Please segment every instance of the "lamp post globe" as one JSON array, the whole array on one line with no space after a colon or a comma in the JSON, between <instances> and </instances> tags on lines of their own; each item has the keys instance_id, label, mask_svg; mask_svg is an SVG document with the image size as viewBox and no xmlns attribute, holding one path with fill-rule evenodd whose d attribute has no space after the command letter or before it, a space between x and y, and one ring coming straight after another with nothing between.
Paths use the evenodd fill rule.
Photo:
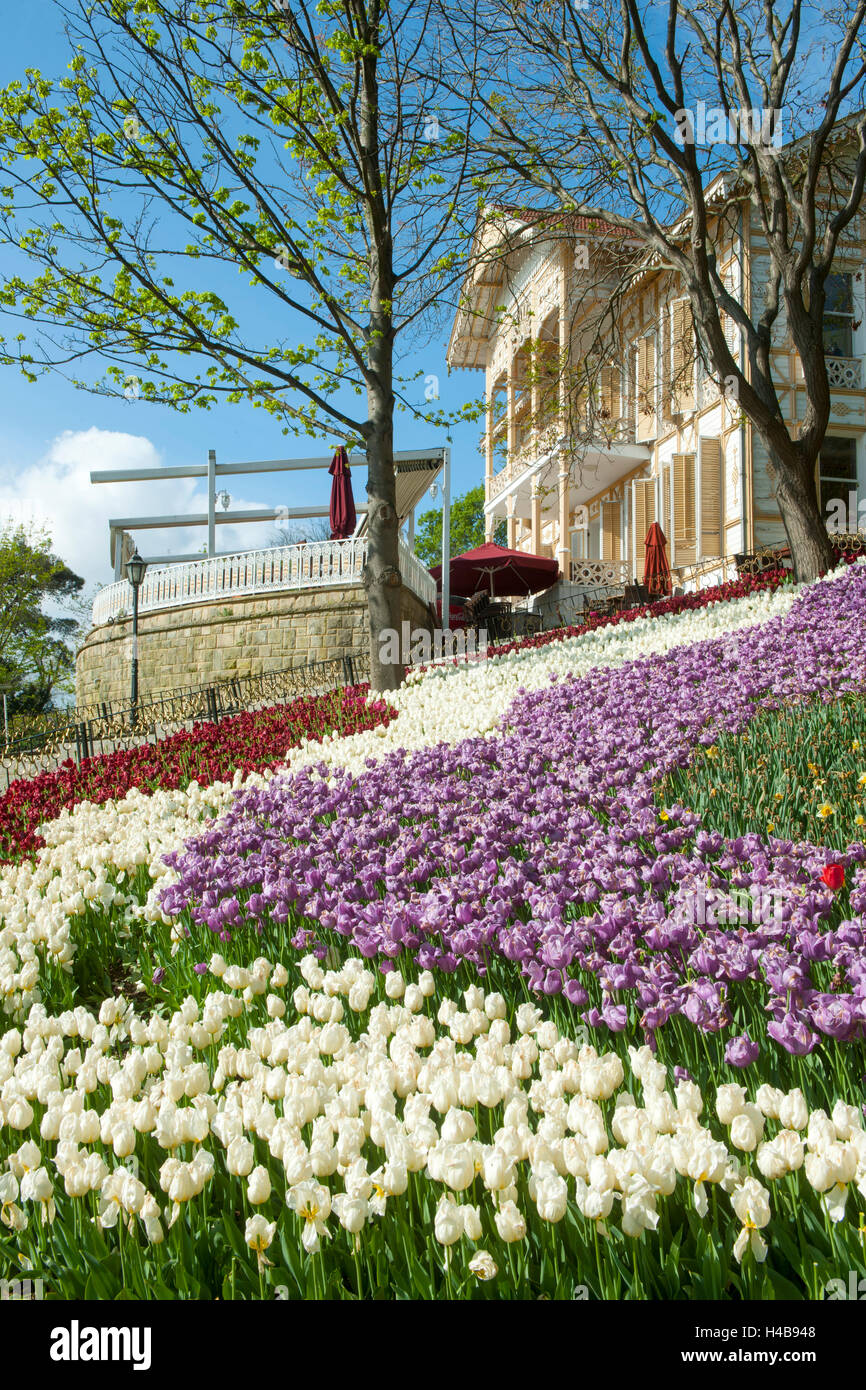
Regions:
<instances>
[{"instance_id":1,"label":"lamp post globe","mask_svg":"<svg viewBox=\"0 0 866 1390\"><path fill-rule=\"evenodd\" d=\"M136 550L126 563L126 571L127 577L134 590L137 590L142 582L148 565Z\"/></svg>"},{"instance_id":2,"label":"lamp post globe","mask_svg":"<svg viewBox=\"0 0 866 1390\"><path fill-rule=\"evenodd\" d=\"M126 564L126 574L133 591L132 626L131 687L131 723L135 725L137 714L138 692L138 612L139 590L144 578L147 565L136 549Z\"/></svg>"}]
</instances>

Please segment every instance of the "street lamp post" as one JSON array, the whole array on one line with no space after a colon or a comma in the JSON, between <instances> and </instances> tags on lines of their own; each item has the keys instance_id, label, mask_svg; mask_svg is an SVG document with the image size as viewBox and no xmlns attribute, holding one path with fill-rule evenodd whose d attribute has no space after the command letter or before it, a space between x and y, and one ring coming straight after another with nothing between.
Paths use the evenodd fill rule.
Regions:
<instances>
[{"instance_id":1,"label":"street lamp post","mask_svg":"<svg viewBox=\"0 0 866 1390\"><path fill-rule=\"evenodd\" d=\"M138 611L139 591L147 566L137 550L126 563L126 574L133 591L131 682L131 723L135 726L137 715L138 693Z\"/></svg>"},{"instance_id":2,"label":"street lamp post","mask_svg":"<svg viewBox=\"0 0 866 1390\"><path fill-rule=\"evenodd\" d=\"M14 696L16 693L16 685L12 683L0 685L0 692L2 692L3 710L4 742L8 747L9 739L8 714L8 708L7 699L10 694Z\"/></svg>"}]
</instances>

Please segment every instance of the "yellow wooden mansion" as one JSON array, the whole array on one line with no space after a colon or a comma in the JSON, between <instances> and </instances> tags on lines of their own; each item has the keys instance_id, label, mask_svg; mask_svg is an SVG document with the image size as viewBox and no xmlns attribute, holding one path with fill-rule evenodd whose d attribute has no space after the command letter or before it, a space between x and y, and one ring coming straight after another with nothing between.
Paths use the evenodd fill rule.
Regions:
<instances>
[{"instance_id":1,"label":"yellow wooden mansion","mask_svg":"<svg viewBox=\"0 0 866 1390\"><path fill-rule=\"evenodd\" d=\"M505 520L509 546L554 557L570 583L618 585L643 576L643 540L652 521L660 521L676 583L688 589L734 576L734 555L785 540L761 439L742 416L733 393L712 381L695 347L690 306L671 272L643 259L624 294L612 298L628 243L611 229L577 218L553 225L537 213L501 209L478 224L481 244L490 252L468 276L448 347L449 366L484 371L487 403L485 501L487 537ZM856 509L857 486L866 473L866 395L862 217L856 218L840 248L828 286L825 341L832 394L831 422L815 476L823 513L835 498ZM758 306L770 259L767 244L744 203L732 231L717 235L716 255L727 286L740 303ZM774 340L773 360L779 398L789 426L801 417L805 404L800 361L782 326ZM592 350L598 365L586 398L575 400L569 368ZM739 332L730 321L727 338L743 367L746 359Z\"/></svg>"}]
</instances>

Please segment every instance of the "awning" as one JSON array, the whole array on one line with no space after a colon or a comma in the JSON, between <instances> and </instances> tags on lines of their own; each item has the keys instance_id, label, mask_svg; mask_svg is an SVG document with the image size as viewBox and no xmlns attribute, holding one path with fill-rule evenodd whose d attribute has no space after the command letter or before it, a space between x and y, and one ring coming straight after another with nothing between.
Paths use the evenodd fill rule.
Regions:
<instances>
[{"instance_id":1,"label":"awning","mask_svg":"<svg viewBox=\"0 0 866 1390\"><path fill-rule=\"evenodd\" d=\"M443 469L442 449L429 455L421 451L416 454L403 453L395 461L396 487L396 504L399 523L403 523L416 508ZM363 535L366 529L367 519L365 513L362 517L356 534Z\"/></svg>"}]
</instances>

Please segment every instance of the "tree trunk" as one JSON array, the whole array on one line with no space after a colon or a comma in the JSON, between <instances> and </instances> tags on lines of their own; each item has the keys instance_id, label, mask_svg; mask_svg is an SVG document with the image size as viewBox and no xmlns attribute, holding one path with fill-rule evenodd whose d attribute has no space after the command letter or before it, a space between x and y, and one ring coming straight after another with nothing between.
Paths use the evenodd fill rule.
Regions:
<instances>
[{"instance_id":1,"label":"tree trunk","mask_svg":"<svg viewBox=\"0 0 866 1390\"><path fill-rule=\"evenodd\" d=\"M777 498L790 549L796 582L811 582L833 567L833 554L831 541L820 512L813 476L814 465L793 464L781 458L772 450L770 456L775 474Z\"/></svg>"},{"instance_id":2,"label":"tree trunk","mask_svg":"<svg viewBox=\"0 0 866 1390\"><path fill-rule=\"evenodd\" d=\"M402 581L399 564L399 532L396 508L396 486L393 451L393 439L392 340L389 326L377 331L374 325L370 345L370 365L375 377L368 386L369 428L366 438L368 467L367 564L364 574L364 584L367 592L370 632L370 681L373 691L395 690L405 677L402 663L391 660L395 641L399 641L401 632L401 597Z\"/></svg>"},{"instance_id":3,"label":"tree trunk","mask_svg":"<svg viewBox=\"0 0 866 1390\"><path fill-rule=\"evenodd\" d=\"M379 129L379 103L377 69L381 7L375 0L367 8L360 6L367 51L362 61L359 120L359 148L367 193L364 210L369 239L370 308L367 335L367 383L368 419L365 437L368 465L367 561L363 583L367 592L370 634L370 686L375 692L397 689L404 677L404 669L394 649L401 636L401 597L402 579L399 564L399 539L393 447L394 394L393 389L393 304L395 287L391 230L382 168L383 150Z\"/></svg>"}]
</instances>

